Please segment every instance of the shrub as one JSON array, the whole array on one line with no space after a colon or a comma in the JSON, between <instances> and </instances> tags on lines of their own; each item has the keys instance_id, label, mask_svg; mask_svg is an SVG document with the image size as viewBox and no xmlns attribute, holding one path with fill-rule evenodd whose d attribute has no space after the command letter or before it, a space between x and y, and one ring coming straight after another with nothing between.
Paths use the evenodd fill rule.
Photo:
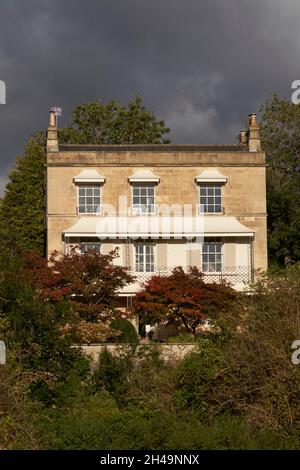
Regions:
<instances>
[{"instance_id":1,"label":"shrub","mask_svg":"<svg viewBox=\"0 0 300 470\"><path fill-rule=\"evenodd\" d=\"M104 395L99 395L96 400L83 402L82 411L76 414L68 412L63 414L56 412L54 416L48 417L39 424L41 448L46 449L78 450L82 449L131 450L165 450L238 449L282 449L297 448L298 444L297 439L289 438L269 429L263 431L248 426L241 418L228 416L215 419L214 423L202 423L196 418L188 414L182 415L171 414L167 412L143 410L136 408L124 411L116 410Z\"/></svg>"},{"instance_id":2,"label":"shrub","mask_svg":"<svg viewBox=\"0 0 300 470\"><path fill-rule=\"evenodd\" d=\"M37 442L37 434L30 421L25 399L26 395L26 391L30 382L30 376L17 369L13 370L0 365L0 450L25 449L36 449L38 445Z\"/></svg>"},{"instance_id":3,"label":"shrub","mask_svg":"<svg viewBox=\"0 0 300 470\"><path fill-rule=\"evenodd\" d=\"M73 313L71 306L65 300L53 304L41 301L28 279L18 272L7 272L0 282L0 311L2 334L6 342L9 355L9 363L19 364L23 370L31 374L33 379L30 383L31 392L34 397L49 404L58 397L62 397L59 388L69 380L69 376L74 376L74 368L77 362L81 360L81 351L77 348L73 348L74 340L73 330L65 331L65 324L72 323ZM68 400L69 394L65 394Z\"/></svg>"},{"instance_id":4,"label":"shrub","mask_svg":"<svg viewBox=\"0 0 300 470\"><path fill-rule=\"evenodd\" d=\"M220 373L223 369L224 363L222 348L217 344L211 341L203 341L198 347L200 351L192 353L185 357L177 367L176 374L176 384L174 396L174 401L179 408L192 410L198 414L203 419L207 419L209 411L211 411L209 407L212 406L210 392L216 384Z\"/></svg>"},{"instance_id":5,"label":"shrub","mask_svg":"<svg viewBox=\"0 0 300 470\"><path fill-rule=\"evenodd\" d=\"M107 391L118 401L123 394L126 387L129 375L132 369L133 365L131 354L125 353L114 356L105 348L99 355L99 360L98 367L94 374L94 383L96 387Z\"/></svg>"},{"instance_id":6,"label":"shrub","mask_svg":"<svg viewBox=\"0 0 300 470\"><path fill-rule=\"evenodd\" d=\"M123 402L128 406L136 406L142 409L155 410L170 411L174 408L172 400L172 396L174 391L174 367L166 363L161 359L158 348L154 345L146 345L140 347L135 356L135 361L134 366L130 374L127 382L127 386L123 394Z\"/></svg>"},{"instance_id":7,"label":"shrub","mask_svg":"<svg viewBox=\"0 0 300 470\"><path fill-rule=\"evenodd\" d=\"M246 297L229 313L221 320L222 327L226 334L220 335L219 339L204 341L199 352L187 358L179 365L175 398L177 405L186 409L193 409L204 417L210 418L228 413L241 416L256 426L267 427L291 434L300 429L300 369L291 362L291 345L297 334L297 326L295 319L299 304L300 274L296 280L294 272L291 277L287 276L265 279L255 287L253 295Z\"/></svg>"},{"instance_id":8,"label":"shrub","mask_svg":"<svg viewBox=\"0 0 300 470\"><path fill-rule=\"evenodd\" d=\"M75 333L76 337L76 342L80 344L85 344L106 342L114 340L115 342L118 337L122 335L122 333L120 330L112 328L109 323L101 321L95 322L89 322L81 320L76 325L76 329Z\"/></svg>"},{"instance_id":9,"label":"shrub","mask_svg":"<svg viewBox=\"0 0 300 470\"><path fill-rule=\"evenodd\" d=\"M135 328L131 322L125 319L119 318L121 319L116 319L112 320L110 326L112 330L116 332L116 334L111 340L116 342L119 343L129 343L136 346L138 343L139 339ZM117 333L121 332L121 334Z\"/></svg>"}]
</instances>

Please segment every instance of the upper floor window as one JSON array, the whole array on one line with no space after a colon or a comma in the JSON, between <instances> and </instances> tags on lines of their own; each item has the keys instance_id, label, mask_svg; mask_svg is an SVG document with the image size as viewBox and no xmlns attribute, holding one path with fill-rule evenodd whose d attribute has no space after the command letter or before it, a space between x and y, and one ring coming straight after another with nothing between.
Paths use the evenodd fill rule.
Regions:
<instances>
[{"instance_id":1,"label":"upper floor window","mask_svg":"<svg viewBox=\"0 0 300 470\"><path fill-rule=\"evenodd\" d=\"M205 240L202 249L202 272L222 272L222 241L213 240Z\"/></svg>"},{"instance_id":2,"label":"upper floor window","mask_svg":"<svg viewBox=\"0 0 300 470\"><path fill-rule=\"evenodd\" d=\"M101 190L99 185L95 184L81 184L78 189L78 214L97 214L101 212L101 196L100 192Z\"/></svg>"},{"instance_id":3,"label":"upper floor window","mask_svg":"<svg viewBox=\"0 0 300 470\"><path fill-rule=\"evenodd\" d=\"M222 213L222 203L221 184L211 183L212 184L204 183L200 185L200 213Z\"/></svg>"},{"instance_id":4,"label":"upper floor window","mask_svg":"<svg viewBox=\"0 0 300 470\"><path fill-rule=\"evenodd\" d=\"M137 243L135 246L135 270L138 272L154 272L154 245L150 243Z\"/></svg>"},{"instance_id":5,"label":"upper floor window","mask_svg":"<svg viewBox=\"0 0 300 470\"><path fill-rule=\"evenodd\" d=\"M134 184L132 190L133 191L132 196L132 212L135 214L155 214L155 189L154 184L144 183L140 183L138 184Z\"/></svg>"}]
</instances>

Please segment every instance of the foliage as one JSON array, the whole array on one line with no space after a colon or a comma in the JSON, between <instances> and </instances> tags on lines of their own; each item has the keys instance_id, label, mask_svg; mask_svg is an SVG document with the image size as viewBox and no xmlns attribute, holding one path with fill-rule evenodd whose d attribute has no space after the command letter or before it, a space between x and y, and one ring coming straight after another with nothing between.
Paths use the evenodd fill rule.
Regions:
<instances>
[{"instance_id":1,"label":"foliage","mask_svg":"<svg viewBox=\"0 0 300 470\"><path fill-rule=\"evenodd\" d=\"M171 344L182 343L184 344L195 343L196 338L191 334L189 333L184 332L173 336L168 337L167 342Z\"/></svg>"},{"instance_id":2,"label":"foliage","mask_svg":"<svg viewBox=\"0 0 300 470\"><path fill-rule=\"evenodd\" d=\"M25 405L26 395L26 389L31 378L18 368L13 370L0 365L0 427L1 431L0 436L0 450L23 449L36 449L38 445L37 433L33 426L29 424L29 415Z\"/></svg>"},{"instance_id":3,"label":"foliage","mask_svg":"<svg viewBox=\"0 0 300 470\"><path fill-rule=\"evenodd\" d=\"M66 324L72 324L74 316L72 309L66 301L60 301L53 304L41 301L27 276L21 270L17 271L11 270L4 271L2 267L0 282L0 316L1 336L5 340L9 356L9 361L13 364L19 364L22 370L26 371L31 374L30 389L32 394L37 398L48 403L56 399L62 399L61 390L69 380L74 382L74 373L79 361L84 360L86 365L87 360L82 358L79 349L73 348L74 338L73 329L65 330ZM81 379L79 374L75 374L79 383Z\"/></svg>"},{"instance_id":4,"label":"foliage","mask_svg":"<svg viewBox=\"0 0 300 470\"><path fill-rule=\"evenodd\" d=\"M223 310L228 308L232 300L236 298L237 294L227 285L214 283L208 284L204 282L202 273L195 267L190 267L187 273L180 267L176 267L169 276L162 276L156 275L146 282L143 289L137 294L134 300L134 311L140 316L142 323L150 323L163 322L185 328L187 332L195 335L203 321L208 318L214 318Z\"/></svg>"},{"instance_id":5,"label":"foliage","mask_svg":"<svg viewBox=\"0 0 300 470\"><path fill-rule=\"evenodd\" d=\"M284 276L264 278L255 288L253 297L243 297L243 301L234 309L231 316L226 316L227 333L207 342L203 342L199 353L185 359L179 368L176 397L177 402L185 408L193 408L196 412L211 418L224 413L243 416L250 423L255 426L268 427L290 435L300 430L300 369L291 362L291 346L299 331L299 308L300 270L295 268L291 272L287 271Z\"/></svg>"},{"instance_id":6,"label":"foliage","mask_svg":"<svg viewBox=\"0 0 300 470\"><path fill-rule=\"evenodd\" d=\"M115 341L118 343L130 343L134 345L137 345L139 340L137 333L133 325L130 321L123 318L119 318L117 319L113 319L111 322L110 326L113 331L121 332L121 334L116 336L112 339L113 343Z\"/></svg>"},{"instance_id":7,"label":"foliage","mask_svg":"<svg viewBox=\"0 0 300 470\"><path fill-rule=\"evenodd\" d=\"M134 366L131 371L127 381L127 385L119 402L131 408L132 406L151 411L174 412L174 409L172 397L174 392L175 382L175 368L172 364L167 363L160 357L159 348L153 345L148 345L140 346L135 356Z\"/></svg>"},{"instance_id":8,"label":"foliage","mask_svg":"<svg viewBox=\"0 0 300 470\"><path fill-rule=\"evenodd\" d=\"M34 278L8 252L0 257L0 336L5 335L9 354L9 366L0 367L0 448L5 449L154 449L161 450L180 449L298 449L300 440L300 369L291 362L291 343L300 336L300 264L272 275L264 275L254 287L252 296L238 296L229 308L215 308L219 304L214 301L212 311L213 321L219 327L198 342L198 349L176 365L164 362L159 355L159 348L149 344L135 350L123 344L119 355L112 355L106 349L101 353L99 365L94 374L90 374L90 365L77 348L71 348L73 332L65 327L72 322L73 311L65 299L40 298L32 284Z\"/></svg>"},{"instance_id":9,"label":"foliage","mask_svg":"<svg viewBox=\"0 0 300 470\"><path fill-rule=\"evenodd\" d=\"M99 362L97 370L94 374L94 380L95 386L107 391L117 400L120 398L125 389L129 374L133 367L132 356L127 350L117 355L113 355L105 348L99 355Z\"/></svg>"},{"instance_id":10,"label":"foliage","mask_svg":"<svg viewBox=\"0 0 300 470\"><path fill-rule=\"evenodd\" d=\"M53 413L41 420L39 424L41 449L82 450L86 449L127 450L161 450L242 449L276 449L297 448L297 440L283 435L270 429L262 430L250 427L240 418L231 416L217 418L211 423L204 423L189 413L179 414L158 410L142 410L137 407L119 410L103 393L95 397L84 400L80 409L63 413Z\"/></svg>"},{"instance_id":11,"label":"foliage","mask_svg":"<svg viewBox=\"0 0 300 470\"><path fill-rule=\"evenodd\" d=\"M76 330L75 335L77 343L82 344L99 343L111 341L117 341L122 334L123 333L119 330L111 328L110 322L99 321L95 322L89 322L84 320L80 320L76 325Z\"/></svg>"},{"instance_id":12,"label":"foliage","mask_svg":"<svg viewBox=\"0 0 300 470\"><path fill-rule=\"evenodd\" d=\"M42 300L50 300L54 303L63 299L70 301L76 314L83 320L96 322L109 320L117 305L117 291L130 282L132 278L124 267L113 264L113 260L118 257L117 249L106 255L91 251L82 255L74 250L70 253L63 255L56 252L52 254L49 264L45 258L38 257L36 253L24 253L23 258L23 268L25 273L32 278Z\"/></svg>"},{"instance_id":13,"label":"foliage","mask_svg":"<svg viewBox=\"0 0 300 470\"><path fill-rule=\"evenodd\" d=\"M168 139L163 136L170 131L166 127L164 121L156 119L152 113L143 106L140 96L136 96L134 100L128 104L128 108L112 100L108 103L104 105L101 101L80 105L75 108L72 115L72 120L69 126L61 130L60 135L65 142L79 144L154 144L169 143Z\"/></svg>"},{"instance_id":14,"label":"foliage","mask_svg":"<svg viewBox=\"0 0 300 470\"><path fill-rule=\"evenodd\" d=\"M44 253L45 233L44 219L45 205L45 133L40 133L30 138L24 149L24 156L17 159L16 166L9 176L10 181L7 185L5 194L1 202L0 209L0 238L8 243L11 247L15 246L21 249L26 250L30 249L39 251L41 255Z\"/></svg>"},{"instance_id":15,"label":"foliage","mask_svg":"<svg viewBox=\"0 0 300 470\"><path fill-rule=\"evenodd\" d=\"M300 142L299 130L300 122L300 106L294 104L289 100L281 98L274 94L268 100L262 108L261 136L263 149L266 153L268 166L267 189L268 215L268 241L270 261L281 266L300 260L300 240L299 236L300 226L300 168L299 164Z\"/></svg>"}]
</instances>

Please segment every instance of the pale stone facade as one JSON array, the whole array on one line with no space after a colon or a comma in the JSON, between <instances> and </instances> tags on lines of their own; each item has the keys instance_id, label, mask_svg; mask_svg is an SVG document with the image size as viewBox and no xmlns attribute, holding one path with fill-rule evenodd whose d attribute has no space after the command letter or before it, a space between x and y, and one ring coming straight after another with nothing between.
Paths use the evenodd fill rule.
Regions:
<instances>
[{"instance_id":1,"label":"pale stone facade","mask_svg":"<svg viewBox=\"0 0 300 470\"><path fill-rule=\"evenodd\" d=\"M139 287L140 282L156 272L166 273L176 266L186 268L191 265L198 265L208 279L217 280L225 277L238 289L242 288L253 279L254 271L258 269L267 270L266 197L266 175L265 154L260 150L259 131L254 114L250 116L248 132L240 134L240 143L235 145L125 145L121 146L81 145L60 145L57 139L55 116L51 114L47 145L47 248L48 256L55 250L65 252L73 246L78 246L80 250L96 249L106 254L115 247L119 248L119 257L115 262L129 267L136 276L136 283L126 288L121 294L133 295Z\"/></svg>"}]
</instances>

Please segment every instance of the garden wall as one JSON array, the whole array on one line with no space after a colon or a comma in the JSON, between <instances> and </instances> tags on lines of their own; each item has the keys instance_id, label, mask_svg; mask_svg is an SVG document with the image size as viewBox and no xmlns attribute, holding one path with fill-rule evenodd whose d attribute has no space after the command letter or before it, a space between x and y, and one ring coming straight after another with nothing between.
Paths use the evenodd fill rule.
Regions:
<instances>
[{"instance_id":1,"label":"garden wall","mask_svg":"<svg viewBox=\"0 0 300 470\"><path fill-rule=\"evenodd\" d=\"M177 362L184 358L188 354L196 350L197 350L197 345L193 343L187 344L178 343L174 344L150 343L146 344L141 344L137 346L135 353L136 357L143 349L144 351L146 347L149 351L156 351L158 350L162 359L167 362ZM104 343L100 344L96 344L84 345L81 346L84 353L92 359L92 365L96 365L98 361L99 355L102 350L106 348L112 355L118 355L131 351L132 345L127 343L121 344Z\"/></svg>"}]
</instances>

